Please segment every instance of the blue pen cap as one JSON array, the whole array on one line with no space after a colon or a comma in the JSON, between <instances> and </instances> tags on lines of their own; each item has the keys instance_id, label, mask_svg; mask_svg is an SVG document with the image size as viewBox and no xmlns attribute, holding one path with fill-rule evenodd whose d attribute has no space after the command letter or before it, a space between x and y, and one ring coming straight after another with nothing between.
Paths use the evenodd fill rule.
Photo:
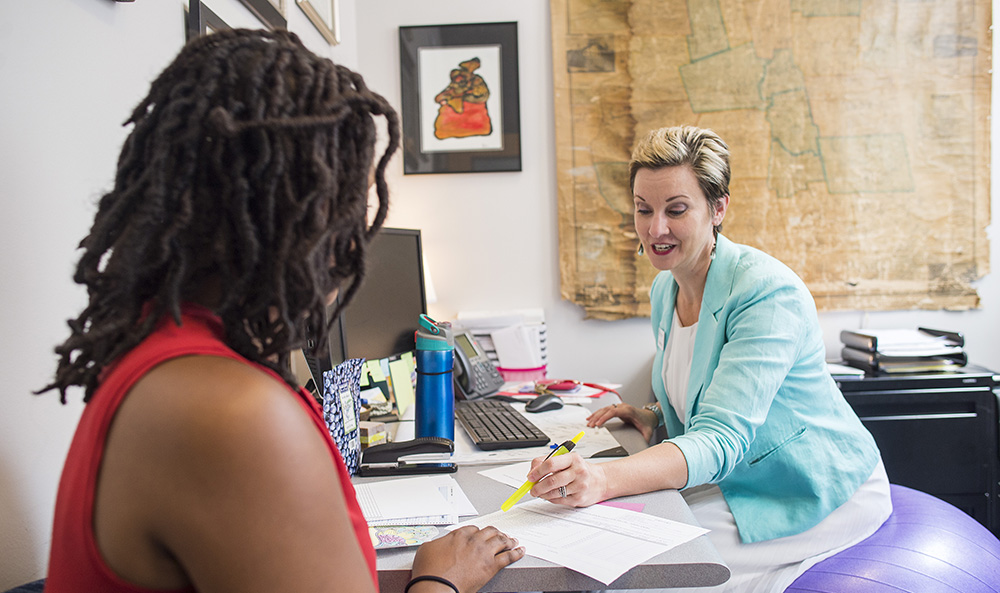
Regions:
<instances>
[{"instance_id":1,"label":"blue pen cap","mask_svg":"<svg viewBox=\"0 0 1000 593\"><path fill-rule=\"evenodd\" d=\"M415 332L416 344L416 350L434 350L439 351L450 350L454 350L454 335L450 322L437 322L425 314L421 314L419 321L420 328Z\"/></svg>"}]
</instances>

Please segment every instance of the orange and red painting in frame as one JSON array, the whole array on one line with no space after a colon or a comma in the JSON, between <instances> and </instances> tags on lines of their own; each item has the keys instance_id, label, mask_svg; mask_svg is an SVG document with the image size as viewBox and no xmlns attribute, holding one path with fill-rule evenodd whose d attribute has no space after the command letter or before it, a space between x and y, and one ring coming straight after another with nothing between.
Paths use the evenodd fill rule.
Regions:
<instances>
[{"instance_id":1,"label":"orange and red painting in frame","mask_svg":"<svg viewBox=\"0 0 1000 593\"><path fill-rule=\"evenodd\" d=\"M486 23L475 24L400 27L400 39L404 168L405 174L521 171L520 149L517 43L517 23Z\"/></svg>"}]
</instances>

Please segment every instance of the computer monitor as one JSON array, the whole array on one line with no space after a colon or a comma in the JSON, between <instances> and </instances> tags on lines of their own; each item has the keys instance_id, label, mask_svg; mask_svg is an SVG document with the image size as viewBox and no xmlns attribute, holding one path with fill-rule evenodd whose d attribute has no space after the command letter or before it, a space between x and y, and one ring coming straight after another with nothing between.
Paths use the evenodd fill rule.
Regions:
<instances>
[{"instance_id":1,"label":"computer monitor","mask_svg":"<svg viewBox=\"0 0 1000 593\"><path fill-rule=\"evenodd\" d=\"M420 315L426 313L426 304L421 235L418 229L384 228L369 244L366 277L356 295L335 324L330 334L330 348L331 362L335 365L352 358L379 359L415 350L414 333L418 327Z\"/></svg>"},{"instance_id":2,"label":"computer monitor","mask_svg":"<svg viewBox=\"0 0 1000 593\"><path fill-rule=\"evenodd\" d=\"M383 228L369 244L366 277L351 303L334 324L329 335L329 352L327 356L318 357L312 344L301 351L293 353L292 369L301 384L318 397L322 389L322 374L349 358L381 359L415 350L414 333L418 327L420 314L426 313L426 303L421 236L417 229ZM331 316L336 307L336 302L326 313Z\"/></svg>"}]
</instances>

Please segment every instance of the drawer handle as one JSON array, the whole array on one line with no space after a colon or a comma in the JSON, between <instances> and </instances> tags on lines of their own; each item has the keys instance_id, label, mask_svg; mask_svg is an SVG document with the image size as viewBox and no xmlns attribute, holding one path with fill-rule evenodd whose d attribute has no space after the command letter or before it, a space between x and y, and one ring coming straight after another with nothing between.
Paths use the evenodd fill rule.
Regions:
<instances>
[{"instance_id":1,"label":"drawer handle","mask_svg":"<svg viewBox=\"0 0 1000 593\"><path fill-rule=\"evenodd\" d=\"M860 417L860 420L864 422L890 421L921 420L965 419L978 417L975 412L968 412L964 413L951 413L929 414L894 415L880 416L872 416Z\"/></svg>"}]
</instances>

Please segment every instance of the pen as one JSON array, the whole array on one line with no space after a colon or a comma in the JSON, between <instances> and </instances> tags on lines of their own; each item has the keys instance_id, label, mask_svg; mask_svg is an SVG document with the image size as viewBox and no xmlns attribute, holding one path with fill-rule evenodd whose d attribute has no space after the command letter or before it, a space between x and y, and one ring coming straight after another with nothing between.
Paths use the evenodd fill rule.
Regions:
<instances>
[{"instance_id":1,"label":"pen","mask_svg":"<svg viewBox=\"0 0 1000 593\"><path fill-rule=\"evenodd\" d=\"M537 482L527 481L513 493L501 506L501 509L504 513L520 500ZM570 452L584 435L583 430L570 440L564 442L547 456L546 459L550 457L561 455Z\"/></svg>"}]
</instances>

